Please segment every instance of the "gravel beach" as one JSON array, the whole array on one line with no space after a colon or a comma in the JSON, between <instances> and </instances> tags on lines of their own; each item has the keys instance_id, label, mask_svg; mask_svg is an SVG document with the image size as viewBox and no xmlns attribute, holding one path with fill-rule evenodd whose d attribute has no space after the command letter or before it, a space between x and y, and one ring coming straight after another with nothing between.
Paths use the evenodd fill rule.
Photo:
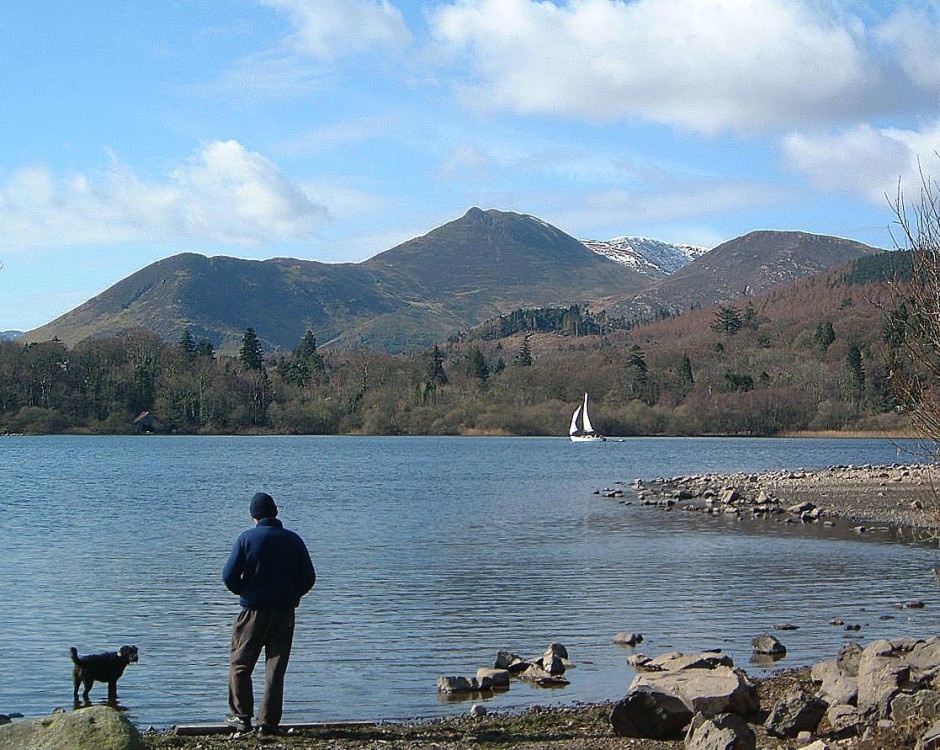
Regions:
<instances>
[{"instance_id":1,"label":"gravel beach","mask_svg":"<svg viewBox=\"0 0 940 750\"><path fill-rule=\"evenodd\" d=\"M286 737L178 736L171 731L145 734L145 745L152 750L199 750L269 748L352 750L404 749L423 750L516 749L591 750L681 750L683 742L616 737L608 721L612 705L594 704L552 709L536 707L520 714L489 713L479 717L464 716L423 722L326 726L304 729ZM673 508L664 501L683 481L695 486L698 496L687 490L683 497L688 503L717 498L732 491L756 504L759 499L773 498L778 506L790 509L801 504L811 504L816 510L801 522L824 523L839 520L859 526L888 527L931 544L940 525L940 473L933 465L899 464L888 466L844 466L808 471L799 470L748 474L699 475L692 477L641 480L637 486L648 488L650 503ZM917 739L928 726L927 720L874 727L865 737L826 738L825 718L818 733L826 743L815 748L866 750L914 748ZM808 669L778 671L757 682L763 710L797 682L811 686ZM759 748L798 750L810 742L768 737L756 716L751 722ZM625 488L622 497L633 499L633 491Z\"/></svg>"}]
</instances>

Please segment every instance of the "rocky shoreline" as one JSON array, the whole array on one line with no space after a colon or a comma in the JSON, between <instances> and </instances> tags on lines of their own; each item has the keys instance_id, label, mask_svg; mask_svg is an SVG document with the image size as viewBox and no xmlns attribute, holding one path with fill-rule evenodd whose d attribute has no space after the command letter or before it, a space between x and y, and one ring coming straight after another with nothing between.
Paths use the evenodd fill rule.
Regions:
<instances>
[{"instance_id":1,"label":"rocky shoreline","mask_svg":"<svg viewBox=\"0 0 940 750\"><path fill-rule=\"evenodd\" d=\"M802 669L782 670L756 681L743 674L738 679L747 689L746 714L740 721L694 719L699 736L726 731L752 732L754 744L713 744L699 747L780 750L833 750L940 749L940 740L923 741L924 734L940 717L940 643L925 633L922 641L877 642L832 655L832 660ZM940 530L940 495L935 484L940 478L937 467L925 464L897 464L888 466L834 466L823 469L755 473L711 474L640 480L598 491L603 497L623 503L641 503L660 510L719 514L724 518L793 524L850 525L856 533L865 534L875 529L886 529L934 544ZM142 746L148 750L201 750L273 748L348 750L406 749L411 750L537 750L678 750L697 746L680 737L625 736L612 719L627 696L612 695L610 703L551 708L536 707L517 714L476 710L459 717L425 721L327 726L305 729L286 737L179 736L171 731L143 733ZM813 728L788 736L774 736L781 715L790 709L794 715L817 712L809 721ZM892 715L892 700L904 697L904 714ZM634 685L654 685L660 678L657 673ZM919 657L928 651L935 660L928 665ZM734 665L720 664L724 676ZM638 679L647 672L638 664ZM664 662L677 655L659 655ZM723 711L719 716L738 715L731 711ZM866 682L860 688L860 670ZM816 699L825 699L825 710Z\"/></svg>"},{"instance_id":2,"label":"rocky shoreline","mask_svg":"<svg viewBox=\"0 0 940 750\"><path fill-rule=\"evenodd\" d=\"M728 515L737 518L760 518L789 523L833 523L840 521L855 524L860 534L870 527L889 528L930 539L940 530L940 471L934 464L893 464L889 465L833 466L822 469L723 474L697 474L667 478L637 479L628 487L621 483L597 492L602 496L627 502L635 500L644 504L665 509Z\"/></svg>"}]
</instances>

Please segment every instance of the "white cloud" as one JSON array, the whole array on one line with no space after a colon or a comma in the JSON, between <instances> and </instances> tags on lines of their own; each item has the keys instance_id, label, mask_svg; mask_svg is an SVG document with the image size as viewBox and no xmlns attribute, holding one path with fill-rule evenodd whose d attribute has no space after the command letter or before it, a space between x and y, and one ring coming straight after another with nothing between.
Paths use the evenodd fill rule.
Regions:
<instances>
[{"instance_id":1,"label":"white cloud","mask_svg":"<svg viewBox=\"0 0 940 750\"><path fill-rule=\"evenodd\" d=\"M912 8L903 7L898 10L876 30L876 37L894 49L898 62L909 77L919 86L932 90L936 94L940 84L940 57L937 53L937 41L940 36L940 20L935 12L932 16L926 9L916 10Z\"/></svg>"},{"instance_id":2,"label":"white cloud","mask_svg":"<svg viewBox=\"0 0 940 750\"><path fill-rule=\"evenodd\" d=\"M570 0L557 4L541 0L459 0L440 6L430 15L433 35L442 49L449 49L458 65L468 61L476 81L461 88L463 100L482 110L508 110L523 114L555 114L590 119L638 118L707 133L730 128L746 130L769 127L792 126L848 118L885 105L884 99L872 96L882 83L878 64L868 52L859 23L835 19L811 3L778 0Z\"/></svg>"},{"instance_id":3,"label":"white cloud","mask_svg":"<svg viewBox=\"0 0 940 750\"><path fill-rule=\"evenodd\" d=\"M399 10L387 0L261 0L262 4L288 14L297 30L290 38L290 44L300 54L324 60L331 60L346 55L364 52L372 49L399 48L410 43L410 33Z\"/></svg>"},{"instance_id":4,"label":"white cloud","mask_svg":"<svg viewBox=\"0 0 940 750\"><path fill-rule=\"evenodd\" d=\"M884 206L895 199L900 182L905 191L920 190L922 168L925 175L940 178L940 164L935 153L940 146L940 120L919 131L890 128L879 129L867 124L862 124L836 135L824 135L792 134L786 137L783 144L786 159L791 168L806 175L814 185L826 190L844 192L862 197L875 205Z\"/></svg>"},{"instance_id":5,"label":"white cloud","mask_svg":"<svg viewBox=\"0 0 940 750\"><path fill-rule=\"evenodd\" d=\"M116 161L101 176L75 175L57 177L43 166L20 169L0 184L0 226L4 227L0 245L10 250L46 246L66 246L143 240L176 244L191 241L203 241L246 247L311 237L326 218L326 209L312 201L268 159L234 141L216 141L209 143L162 181L148 181L138 176L132 169Z\"/></svg>"}]
</instances>

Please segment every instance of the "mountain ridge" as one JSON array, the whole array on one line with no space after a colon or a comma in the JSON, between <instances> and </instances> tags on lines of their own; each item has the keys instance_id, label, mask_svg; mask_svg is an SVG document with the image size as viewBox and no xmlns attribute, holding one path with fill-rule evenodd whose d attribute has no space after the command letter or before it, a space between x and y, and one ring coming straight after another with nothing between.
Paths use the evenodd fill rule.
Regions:
<instances>
[{"instance_id":1,"label":"mountain ridge","mask_svg":"<svg viewBox=\"0 0 940 750\"><path fill-rule=\"evenodd\" d=\"M580 240L591 250L625 265L641 268L646 268L669 275L677 271L685 265L709 251L709 248L688 244L668 243L651 238L631 235L624 235L605 240Z\"/></svg>"},{"instance_id":2,"label":"mountain ridge","mask_svg":"<svg viewBox=\"0 0 940 750\"><path fill-rule=\"evenodd\" d=\"M322 344L343 348L369 347L390 352L424 348L497 315L523 308L589 304L639 318L662 306L677 309L709 299L731 299L748 286L761 289L877 251L854 241L799 233L754 232L701 254L669 274L662 265L681 263L682 247L657 242L662 257L641 268L615 260L535 216L473 207L462 216L360 263L331 264L288 257L259 261L184 252L158 261L128 276L68 313L25 335L27 342L58 338L69 345L88 337L114 334L129 328L145 328L168 340L177 340L187 328L194 338L208 338L218 349L236 350L246 329L252 326L267 350L292 349L309 329Z\"/></svg>"}]
</instances>

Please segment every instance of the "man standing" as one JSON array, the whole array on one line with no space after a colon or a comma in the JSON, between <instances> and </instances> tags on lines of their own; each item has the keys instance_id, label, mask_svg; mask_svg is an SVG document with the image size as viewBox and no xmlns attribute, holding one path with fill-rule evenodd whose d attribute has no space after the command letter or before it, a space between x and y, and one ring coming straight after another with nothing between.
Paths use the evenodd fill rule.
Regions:
<instances>
[{"instance_id":1,"label":"man standing","mask_svg":"<svg viewBox=\"0 0 940 750\"><path fill-rule=\"evenodd\" d=\"M250 731L254 707L252 673L263 647L265 653L265 688L258 716L258 734L282 735L279 726L282 714L284 683L294 632L294 614L300 600L315 584L316 574L305 544L299 535L285 528L277 516L278 510L272 496L259 491L251 500L250 513L255 525L238 537L222 572L223 582L230 591L239 595L242 608L233 625L230 658L229 687L229 705L231 714L226 721L240 732Z\"/></svg>"}]
</instances>

